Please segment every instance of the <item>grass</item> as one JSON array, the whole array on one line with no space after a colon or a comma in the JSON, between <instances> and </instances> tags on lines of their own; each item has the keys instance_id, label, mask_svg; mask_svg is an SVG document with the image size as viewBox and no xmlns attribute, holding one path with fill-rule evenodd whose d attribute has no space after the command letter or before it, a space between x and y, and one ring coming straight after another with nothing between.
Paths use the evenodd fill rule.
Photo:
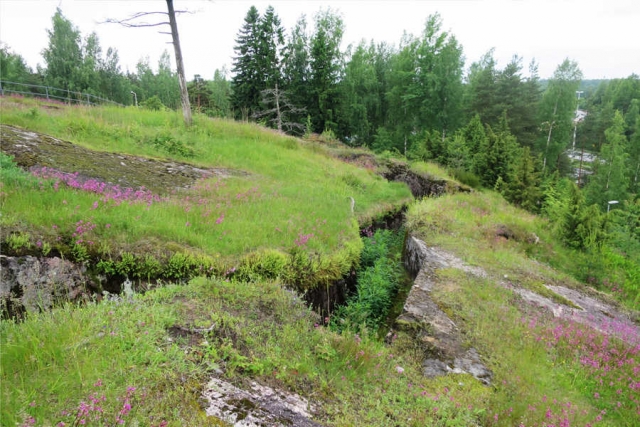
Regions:
<instances>
[{"instance_id":1,"label":"grass","mask_svg":"<svg viewBox=\"0 0 640 427\"><path fill-rule=\"evenodd\" d=\"M153 200L81 190L61 182L30 176L0 155L3 251L37 255L59 252L83 262L100 260L102 271L141 279L162 269L166 277L176 280L196 274L204 275L181 285L169 283L132 298L57 307L42 313L27 313L21 321L0 320L0 425L112 425L179 426L224 425L219 419L205 416L199 397L209 377L218 375L239 386L249 380L299 393L318 408L314 418L327 426L515 426L633 426L640 413L638 348L571 322L557 320L526 303L499 282L510 282L568 305L568 300L546 288L544 284L584 288L574 277L586 260L559 245L546 221L512 207L492 191L449 195L412 204L406 215L406 228L429 245L439 246L486 270L489 278L471 277L455 269L439 270L432 296L459 327L466 345L476 347L495 376L489 388L465 373L430 379L423 377L424 344L403 333L391 334L385 342L375 334L334 331L281 283L299 283L303 289L339 277L360 259L363 247L357 226L410 200L407 188L375 177L373 161L366 153L340 154L360 168L336 160L323 146L286 137L256 126L196 117L196 126L184 128L178 113L130 109L51 106L32 100L14 100L1 103L2 122L36 130L97 150L192 162L197 166L239 169L248 174L198 181L186 190L153 189ZM414 170L444 178L446 173L425 164L413 164ZM627 342L640 343L634 331L616 331L628 335ZM216 269L215 274L195 268L205 265ZM348 196L357 201L352 215ZM375 252L383 246L368 246Z\"/></svg>"},{"instance_id":2,"label":"grass","mask_svg":"<svg viewBox=\"0 0 640 427\"><path fill-rule=\"evenodd\" d=\"M189 358L179 346L169 340L167 328L176 322L176 315L171 306L160 303L176 289L166 288L131 301L94 303L79 307L70 305L47 312L32 314L22 323L3 321L0 325L0 342L2 390L2 425L15 425L33 417L39 425L56 425L62 421L72 426L82 402L89 403L92 396L100 401L104 413L94 411L83 418L99 416L105 424L115 424L129 388L135 388L135 393L130 393L132 410L124 418L128 423L135 418L147 425L159 423L164 420L181 419L191 425L217 425L214 419L206 419L198 403L200 388L204 370L190 362Z\"/></svg>"},{"instance_id":3,"label":"grass","mask_svg":"<svg viewBox=\"0 0 640 427\"><path fill-rule=\"evenodd\" d=\"M424 162L421 161L417 162L413 162L411 165L411 169L415 172L428 175L438 179L449 181L453 181L449 173L441 166L435 163L429 162Z\"/></svg>"},{"instance_id":4,"label":"grass","mask_svg":"<svg viewBox=\"0 0 640 427\"><path fill-rule=\"evenodd\" d=\"M41 185L4 179L0 202L3 213L2 224L8 234L29 233L35 241L45 242L67 255L70 251L78 221L95 225L79 242L94 258L117 257L125 251L145 255L139 248L154 247L160 252L151 254L163 258L163 253L181 251L204 254L219 261L218 268L224 270L238 264L246 254L271 250L287 253L296 246L325 259L339 269L354 262L358 255L349 249L349 242L359 241L357 221L367 221L411 201L410 191L401 183L389 183L369 170L356 167L327 156L309 144L254 125L195 116L193 127L185 128L178 112L156 112L133 108L101 107L97 108L73 107L48 108L42 101L18 99L1 103L0 110L3 124L15 125L67 140L92 150L192 162L195 166L225 168L245 172L244 176L202 179L186 190L167 189L155 193L153 202L106 197L104 193L87 192L43 180ZM168 152L162 144L144 141L168 141L192 151L194 156L183 156L184 150ZM88 159L68 159L67 173L74 173L73 166ZM355 211L351 212L350 197L355 198ZM93 245L104 244L100 251Z\"/></svg>"},{"instance_id":5,"label":"grass","mask_svg":"<svg viewBox=\"0 0 640 427\"><path fill-rule=\"evenodd\" d=\"M473 265L481 266L495 277L502 277L507 273L509 281L562 303L568 303L564 298L546 289L543 285L559 285L584 288L576 278L583 278L586 265L594 266L600 261L592 255L570 250L563 246L553 234L552 228L545 219L509 205L500 195L490 191L467 194L460 193L433 200L427 200L412 206L407 216L407 227L430 244L451 250ZM635 302L636 294L611 295L630 308L638 307ZM611 266L607 267L612 278L623 275L625 266L621 265L617 270Z\"/></svg>"},{"instance_id":6,"label":"grass","mask_svg":"<svg viewBox=\"0 0 640 427\"><path fill-rule=\"evenodd\" d=\"M231 281L196 279L186 286L171 285L121 303L105 302L78 308L64 307L40 314L32 314L22 323L3 321L1 330L2 425L12 425L34 418L36 425L53 425L61 421L71 424L83 401L89 404L91 395L98 398L104 397L102 420L112 420L120 413L127 388L136 388L131 411L126 414L126 423L148 425L167 421L169 425L217 425L217 420L203 417L203 410L196 404L201 385L217 369L224 369L224 377L231 382L241 382L243 377L251 377L265 384L298 392L320 408L317 418L329 425L343 426L356 425L467 426L475 424L481 411L456 403L461 387L450 383L450 389L436 388L422 377L419 362L397 344L386 346L382 342L348 333L338 334L327 328L314 326L319 320L300 300L272 281L256 284ZM202 334L175 334L176 329L208 329L213 325L212 331ZM465 376L466 388L484 391L484 387Z\"/></svg>"},{"instance_id":7,"label":"grass","mask_svg":"<svg viewBox=\"0 0 640 427\"><path fill-rule=\"evenodd\" d=\"M562 285L587 290L571 276L582 260L556 242L544 220L509 206L498 194L477 193L459 194L424 200L411 206L407 214L407 228L431 245L441 247L454 253L470 264L480 266L487 271L489 278L471 277L457 270L439 270L433 297L460 327L469 345L478 349L494 373L494 391L486 395L467 394L467 399L487 409L485 425L592 425L633 426L638 417L638 342L637 332L627 331L627 342L603 334L580 324L560 320L527 304L514 293L500 285L501 280L528 289L571 307L569 301L547 289L544 284Z\"/></svg>"}]
</instances>

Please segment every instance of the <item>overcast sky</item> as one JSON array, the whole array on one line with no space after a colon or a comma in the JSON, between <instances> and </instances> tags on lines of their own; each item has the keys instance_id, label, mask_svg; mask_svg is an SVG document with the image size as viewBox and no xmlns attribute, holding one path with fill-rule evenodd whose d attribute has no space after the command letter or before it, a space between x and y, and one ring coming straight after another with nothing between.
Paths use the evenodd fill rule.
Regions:
<instances>
[{"instance_id":1,"label":"overcast sky","mask_svg":"<svg viewBox=\"0 0 640 427\"><path fill-rule=\"evenodd\" d=\"M486 0L410 1L398 0L288 1L202 0L198 1L174 0L176 9L187 9L196 13L179 16L178 23L187 77L191 79L196 73L210 80L216 68L231 68L234 40L250 6L255 5L261 13L271 3L288 33L302 13L310 20L319 9L330 7L341 14L345 23L344 48L363 39L388 42L397 45L404 31L419 35L429 15L438 12L442 15L444 29L452 32L463 46L466 68L493 47L499 67L503 67L515 53L523 58L525 74L529 63L534 57L538 64L541 78L550 77L557 66L566 57L576 60L587 79L628 77L632 72L640 75L640 0L634 0ZM108 18L124 18L138 11L166 11L166 2L162 0L130 1L84 0L0 0L0 40L25 58L30 66L45 65L41 53L48 43L47 29L52 28L51 19L57 6L79 28L84 36L94 31L98 34L104 53L108 47L118 48L122 69L134 71L139 58L148 56L154 69L163 50L168 48L173 58L170 36L159 34L157 29L129 29L98 23Z\"/></svg>"}]
</instances>

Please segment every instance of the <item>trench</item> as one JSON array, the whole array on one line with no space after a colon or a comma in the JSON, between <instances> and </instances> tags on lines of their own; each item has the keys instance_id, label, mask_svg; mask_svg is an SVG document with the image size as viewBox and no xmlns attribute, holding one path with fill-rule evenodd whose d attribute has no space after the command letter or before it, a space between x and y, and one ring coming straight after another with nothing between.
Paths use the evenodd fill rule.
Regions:
<instances>
[{"instance_id":1,"label":"trench","mask_svg":"<svg viewBox=\"0 0 640 427\"><path fill-rule=\"evenodd\" d=\"M26 312L47 310L64 302L82 302L116 296L123 292L123 283L128 281L127 276L114 270L111 274L101 273L97 268L98 259L93 262L75 262L62 256L54 250L45 256L35 247L29 251L21 253L13 253L4 240L1 244L0 257L0 318L21 319ZM320 286L306 292L303 299L323 317L330 317L337 307L343 306L356 291L358 276L357 266L353 266L346 275L328 286ZM451 190L449 182L414 173L406 164L396 161L390 161L385 167L382 174L387 180L405 182L415 198L437 196ZM361 237L379 230L391 230L397 233L405 222L404 216L407 206L387 213L361 228L360 233ZM401 310L411 284L410 273L405 273L395 297L386 323L390 325ZM157 282L157 278L150 277L145 280L141 278L135 279L134 288L136 292L144 292ZM180 281L199 275L195 267L183 275L182 279L177 277L167 279Z\"/></svg>"},{"instance_id":2,"label":"trench","mask_svg":"<svg viewBox=\"0 0 640 427\"><path fill-rule=\"evenodd\" d=\"M449 192L470 192L470 188L453 182L417 173L411 170L407 164L396 160L389 160L382 165L385 172L380 174L389 181L403 182L408 186L415 200L427 197L438 197ZM328 318L337 308L345 305L350 297L357 291L358 270L353 266L350 271L341 279L328 286L315 288L306 292L304 298L308 305L321 315L322 319ZM398 266L402 271L402 277L385 321L381 326L380 333L391 328L397 317L401 314L407 297L420 268L415 261L410 259L415 255L408 252L406 242L408 236L405 232ZM395 212L389 212L385 215L372 221L372 223L361 227L359 236L362 238L379 230L388 230L396 232L404 228L407 205Z\"/></svg>"}]
</instances>

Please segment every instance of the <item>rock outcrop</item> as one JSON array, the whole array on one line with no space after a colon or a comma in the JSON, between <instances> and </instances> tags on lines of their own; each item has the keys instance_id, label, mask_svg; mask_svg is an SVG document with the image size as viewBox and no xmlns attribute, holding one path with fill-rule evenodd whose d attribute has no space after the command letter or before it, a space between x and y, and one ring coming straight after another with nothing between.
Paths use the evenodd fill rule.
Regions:
<instances>
[{"instance_id":1,"label":"rock outcrop","mask_svg":"<svg viewBox=\"0 0 640 427\"><path fill-rule=\"evenodd\" d=\"M463 192L468 192L472 190L468 187L460 185L453 181L437 178L424 174L417 173L411 170L408 164L403 162L390 160L384 164L384 170L381 176L390 181L397 181L406 183L411 191L413 196L418 199L426 197L440 196L446 193Z\"/></svg>"},{"instance_id":2,"label":"rock outcrop","mask_svg":"<svg viewBox=\"0 0 640 427\"><path fill-rule=\"evenodd\" d=\"M203 396L206 401L206 412L208 416L214 416L236 427L255 427L264 426L283 427L287 426L310 427L318 427L321 425L312 421L310 411L313 409L307 400L297 395L280 390L275 390L271 388L254 382L250 384L250 390L243 390L224 380L217 378L212 378L206 387Z\"/></svg>"},{"instance_id":3,"label":"rock outcrop","mask_svg":"<svg viewBox=\"0 0 640 427\"><path fill-rule=\"evenodd\" d=\"M487 385L491 383L492 373L484 364L475 348L465 348L460 331L456 325L430 296L436 284L435 275L438 269L449 268L457 268L474 275L483 277L487 274L480 268L469 266L451 254L436 248L430 248L422 241L409 235L405 249L405 267L415 278L414 283L406 300L402 313L395 321L395 329L409 334L423 346L426 357L423 362L423 372L425 376L432 377L454 373L468 373Z\"/></svg>"},{"instance_id":4,"label":"rock outcrop","mask_svg":"<svg viewBox=\"0 0 640 427\"><path fill-rule=\"evenodd\" d=\"M10 257L0 254L0 305L2 309L2 317L19 317L25 312L33 312L49 309L56 304L66 301L88 300L96 285L87 275L84 267L58 257L44 258L39 258L31 256L17 257Z\"/></svg>"}]
</instances>

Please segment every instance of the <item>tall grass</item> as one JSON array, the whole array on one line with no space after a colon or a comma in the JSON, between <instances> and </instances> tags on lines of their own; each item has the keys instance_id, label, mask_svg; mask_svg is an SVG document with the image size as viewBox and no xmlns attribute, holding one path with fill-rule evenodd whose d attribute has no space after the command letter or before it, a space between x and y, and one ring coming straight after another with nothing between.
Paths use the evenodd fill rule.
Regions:
<instances>
[{"instance_id":1,"label":"tall grass","mask_svg":"<svg viewBox=\"0 0 640 427\"><path fill-rule=\"evenodd\" d=\"M317 410L315 415L321 423L339 426L359 425L460 426L475 425L481 409L460 405L457 388L433 390L422 376L419 362L396 346L387 347L381 342L349 333L338 334L317 325L315 315L297 298L274 282L253 283L198 279L185 286L167 286L128 301L91 304L81 308L64 307L29 317L20 324L4 321L0 324L2 425L31 422L36 425L78 424L83 417L89 421L98 414L89 408L99 405L103 410L100 420L105 426L115 424L119 415L129 425L157 425L165 420L170 426L218 425L219 420L205 416L196 402L208 376L221 371L227 380L233 381L251 378L265 384L294 391L307 398ZM132 388L129 413L120 414ZM169 331L209 330L205 333L174 334ZM101 425L96 421L87 425Z\"/></svg>"},{"instance_id":2,"label":"tall grass","mask_svg":"<svg viewBox=\"0 0 640 427\"><path fill-rule=\"evenodd\" d=\"M193 364L186 353L169 339L166 329L177 321L176 315L170 304L158 304L159 297L168 298L176 290L166 289L153 294L127 301L90 304L80 307L69 305L46 312L30 315L21 323L3 320L0 324L0 369L2 404L1 425L29 425L30 418L37 425L79 425L94 419L96 425L116 425L119 417L128 423L136 420L144 425L160 424L163 420L172 421L178 418L191 425L207 425L198 402L203 369ZM132 409L125 414L120 412L127 396ZM84 411L83 404L100 406L102 411Z\"/></svg>"}]
</instances>

